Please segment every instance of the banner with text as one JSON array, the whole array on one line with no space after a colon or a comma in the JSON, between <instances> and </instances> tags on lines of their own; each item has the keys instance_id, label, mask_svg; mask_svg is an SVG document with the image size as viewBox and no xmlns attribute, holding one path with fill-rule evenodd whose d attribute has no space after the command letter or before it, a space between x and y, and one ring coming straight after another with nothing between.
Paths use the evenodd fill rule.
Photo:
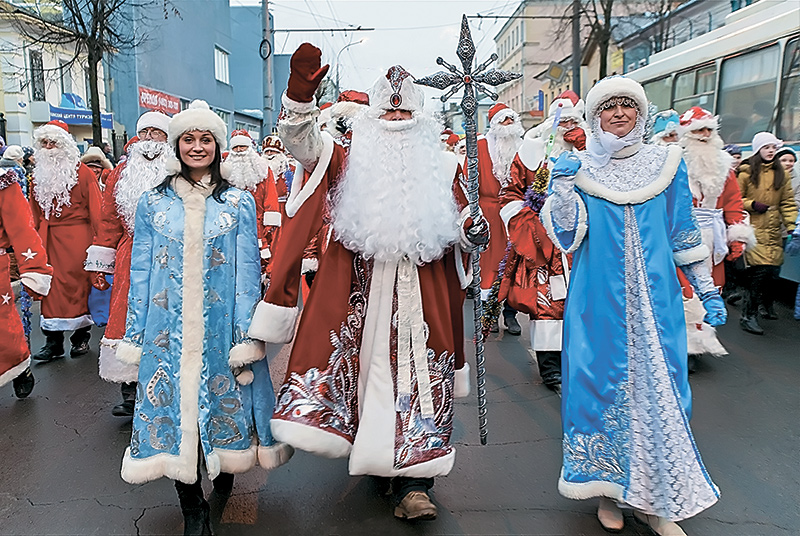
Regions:
<instances>
[{"instance_id":1,"label":"banner with text","mask_svg":"<svg viewBox=\"0 0 800 536\"><path fill-rule=\"evenodd\" d=\"M170 115L177 113L181 110L180 98L159 91L139 86L139 97L140 107L151 110L164 112Z\"/></svg>"}]
</instances>

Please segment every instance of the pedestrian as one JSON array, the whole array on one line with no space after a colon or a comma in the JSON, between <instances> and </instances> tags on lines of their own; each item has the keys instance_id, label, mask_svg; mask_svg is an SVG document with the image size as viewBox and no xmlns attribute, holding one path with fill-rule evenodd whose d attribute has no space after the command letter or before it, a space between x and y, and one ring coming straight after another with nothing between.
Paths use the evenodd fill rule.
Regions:
<instances>
[{"instance_id":1,"label":"pedestrian","mask_svg":"<svg viewBox=\"0 0 800 536\"><path fill-rule=\"evenodd\" d=\"M70 357L78 357L88 353L92 322L88 305L90 278L83 266L86 251L98 229L101 217L102 195L95 175L81 162L77 144L68 131L67 125L59 120L54 120L34 130L35 148L35 166L32 187L32 205L34 220L46 250L48 259L54 270L51 291L42 301L40 326L46 338L45 345L33 356L34 360L49 362L64 356L64 332L72 330Z\"/></svg>"},{"instance_id":2,"label":"pedestrian","mask_svg":"<svg viewBox=\"0 0 800 536\"><path fill-rule=\"evenodd\" d=\"M323 207L331 196L332 239L319 263L319 269L302 316L272 422L274 437L301 449L331 458L349 457L349 474L393 478L396 518L433 520L438 512L428 493L435 477L447 475L454 464L455 450L450 441L453 427L453 397L468 395L469 369L464 360L463 289L467 283L461 251L489 241L486 221L469 222L466 198L459 184L458 159L440 149L441 124L423 111L424 94L404 68L395 65L370 89L370 110L355 119L349 153L315 125L317 111L313 96L328 67L320 67L321 50L304 42L292 56L288 88L282 99L286 114L278 124L279 134L298 161L296 182L286 206L288 216L276 249L271 286L256 310L250 336L278 344L293 340L297 309L301 262L306 245L322 226Z\"/></svg>"},{"instance_id":3,"label":"pedestrian","mask_svg":"<svg viewBox=\"0 0 800 536\"><path fill-rule=\"evenodd\" d=\"M750 213L751 223L755 230L756 245L745 253L745 260L748 267L746 273L748 292L740 325L743 330L755 334L762 335L764 331L758 322L758 316L770 320L778 319L774 309L774 288L784 259L783 240L783 225L790 234L794 229L798 211L795 201L790 180L776 156L782 142L769 132L759 132L752 139L753 154L739 167L738 180L745 209Z\"/></svg>"},{"instance_id":4,"label":"pedestrian","mask_svg":"<svg viewBox=\"0 0 800 536\"><path fill-rule=\"evenodd\" d=\"M679 116L675 110L669 109L657 113L654 117L653 125L648 137L648 143L656 145L667 146L677 144L679 140L678 132Z\"/></svg>"},{"instance_id":5,"label":"pedestrian","mask_svg":"<svg viewBox=\"0 0 800 536\"><path fill-rule=\"evenodd\" d=\"M101 191L105 189L106 180L113 169L113 166L111 162L104 154L101 149L95 146L91 146L84 154L81 158L81 162L85 164L94 174L100 187Z\"/></svg>"},{"instance_id":6,"label":"pedestrian","mask_svg":"<svg viewBox=\"0 0 800 536\"><path fill-rule=\"evenodd\" d=\"M88 249L84 267L90 274L92 285L102 292L110 287L105 274L113 275L114 284L111 291L109 316L103 337L100 342L99 361L99 374L104 381L119 383L123 401L112 408L112 415L127 418L133 418L138 374L138 367L121 362L116 355L118 345L124 336L130 284L131 258L136 208L141 195L161 183L166 175L166 163L170 150L167 140L169 117L162 113L153 111L142 114L137 122L137 133L134 143L127 145L128 158L114 169L108 178L104 196L101 223L91 245Z\"/></svg>"},{"instance_id":7,"label":"pedestrian","mask_svg":"<svg viewBox=\"0 0 800 536\"><path fill-rule=\"evenodd\" d=\"M723 150L730 154L732 158L731 166L734 171L738 172L738 168L742 161L742 148L735 144L728 144L723 147Z\"/></svg>"},{"instance_id":8,"label":"pedestrian","mask_svg":"<svg viewBox=\"0 0 800 536\"><path fill-rule=\"evenodd\" d=\"M620 507L634 508L634 516L662 536L685 535L676 522L692 517L717 502L719 493L703 465L689 425L691 399L686 360L686 332L680 285L674 268L677 264L697 292L707 312L705 321L713 326L725 323L726 311L704 259L710 254L692 215L690 191L680 147L643 145L648 103L642 85L628 78L616 75L599 81L586 96L587 121L590 125L586 152L563 153L552 169L549 196L540 215L552 240L563 252L574 253L571 280L564 315L563 403L563 464L558 488L563 496L574 499L600 498L597 516L604 529L620 531L625 523Z\"/></svg>"},{"instance_id":9,"label":"pedestrian","mask_svg":"<svg viewBox=\"0 0 800 536\"><path fill-rule=\"evenodd\" d=\"M489 225L491 239L487 249L480 256L481 278L481 299L485 305L498 274L498 267L504 256L508 239L506 228L501 218L500 191L509 185L511 178L511 165L521 144L524 131L521 124L519 114L503 103L497 103L490 108L488 114L490 127L485 136L478 137L478 162L479 184L478 193L481 210ZM510 335L521 335L521 329L516 317L517 311L506 302L503 307L503 313L505 328ZM497 316L493 318L489 331L496 334L499 330ZM463 168L467 168L465 160Z\"/></svg>"},{"instance_id":10,"label":"pedestrian","mask_svg":"<svg viewBox=\"0 0 800 536\"><path fill-rule=\"evenodd\" d=\"M259 298L260 268L254 198L250 193L231 187L221 170L221 153L227 143L225 123L202 101L194 101L187 109L175 115L169 123L168 141L177 157L166 164L168 176L156 188L143 194L138 202L132 249L128 317L125 335L116 352L121 361L139 366L139 382L130 444L122 462L122 479L135 485L163 477L174 479L184 518L184 534L211 534L209 510L200 481L200 467L204 465L218 493L227 496L233 487L233 473L246 472L257 464L268 469L287 462L292 450L286 445L273 443L268 421L274 405L274 393L264 352L264 345L247 337L252 311Z\"/></svg>"},{"instance_id":11,"label":"pedestrian","mask_svg":"<svg viewBox=\"0 0 800 536\"><path fill-rule=\"evenodd\" d=\"M779 160L784 169L786 176L790 178L793 193L796 205L800 211L800 174L795 166L797 162L797 153L790 147L781 147L777 152L775 157Z\"/></svg>"},{"instance_id":12,"label":"pedestrian","mask_svg":"<svg viewBox=\"0 0 800 536\"><path fill-rule=\"evenodd\" d=\"M29 203L23 194L16 171L12 168L0 166L0 338L3 342L0 346L0 388L12 381L15 395L19 398L25 398L32 392L35 380L30 367L30 352L21 320L17 311L14 293L11 287L9 253L12 248L18 256L18 268L23 288L33 297L39 298L48 294L50 288L53 270L47 261L47 255L41 240L35 229ZM6 155L11 150L12 146L6 150Z\"/></svg>"}]
</instances>

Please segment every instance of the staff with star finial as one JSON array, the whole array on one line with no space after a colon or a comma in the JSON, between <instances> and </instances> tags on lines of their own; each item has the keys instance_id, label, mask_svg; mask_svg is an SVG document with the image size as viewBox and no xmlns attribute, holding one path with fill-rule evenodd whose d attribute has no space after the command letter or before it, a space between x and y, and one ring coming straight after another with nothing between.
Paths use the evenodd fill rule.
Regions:
<instances>
[{"instance_id":1,"label":"staff with star finial","mask_svg":"<svg viewBox=\"0 0 800 536\"><path fill-rule=\"evenodd\" d=\"M473 63L476 51L469 27L467 17L463 15L459 42L456 53L462 64L462 70L448 63L441 57L437 58L436 63L445 67L450 72L440 71L427 77L417 79L415 83L443 90L450 87L440 98L444 103L463 87L461 106L465 121L467 160L467 198L469 202L471 218L477 222L481 217L478 202L478 187L477 120L478 91L497 101L498 95L485 86L496 86L520 78L522 74L486 68L498 58L497 54L492 54L488 60L473 69ZM485 374L484 343L483 334L480 327L483 309L481 300L475 299L474 304L475 348L477 375L478 410L481 444L486 445L488 437ZM476 251L472 256L473 278L471 286L479 294L480 282L480 253Z\"/></svg>"}]
</instances>

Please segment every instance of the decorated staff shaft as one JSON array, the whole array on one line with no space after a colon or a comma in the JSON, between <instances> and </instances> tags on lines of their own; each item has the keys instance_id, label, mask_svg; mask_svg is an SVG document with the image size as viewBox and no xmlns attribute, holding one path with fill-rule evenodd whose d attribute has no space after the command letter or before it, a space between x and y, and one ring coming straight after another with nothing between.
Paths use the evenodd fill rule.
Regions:
<instances>
[{"instance_id":1,"label":"decorated staff shaft","mask_svg":"<svg viewBox=\"0 0 800 536\"><path fill-rule=\"evenodd\" d=\"M441 57L437 58L437 64L445 67L450 72L440 71L427 77L415 80L415 83L439 89L451 88L439 98L445 102L463 87L464 91L461 106L465 122L467 158L467 195L472 221L477 222L481 217L478 201L479 184L477 138L477 93L481 92L495 100L499 97L483 84L494 86L522 77L520 74L492 69L485 71L488 65L497 59L497 55L493 53L487 61L473 69L473 62L476 50L471 35L466 15L463 15L460 37L456 53L462 64L462 71L444 61ZM483 333L481 327L483 309L481 299L473 299L474 307L475 348L477 376L478 414L481 444L486 445L488 437L484 345ZM480 256L478 251L472 255L473 279L471 286L478 297L480 294Z\"/></svg>"},{"instance_id":2,"label":"decorated staff shaft","mask_svg":"<svg viewBox=\"0 0 800 536\"><path fill-rule=\"evenodd\" d=\"M547 168L550 156L554 145L558 127L560 122L560 118L562 113L563 105L562 103L559 103L555 112L553 126L546 145L545 156L543 164L543 168Z\"/></svg>"}]
</instances>

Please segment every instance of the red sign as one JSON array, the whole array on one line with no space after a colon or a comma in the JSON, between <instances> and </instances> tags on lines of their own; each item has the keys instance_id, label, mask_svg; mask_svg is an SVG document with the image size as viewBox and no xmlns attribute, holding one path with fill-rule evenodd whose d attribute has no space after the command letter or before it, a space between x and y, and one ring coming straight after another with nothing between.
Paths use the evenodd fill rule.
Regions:
<instances>
[{"instance_id":1,"label":"red sign","mask_svg":"<svg viewBox=\"0 0 800 536\"><path fill-rule=\"evenodd\" d=\"M139 86L139 102L141 107L146 109L160 111L171 115L177 113L181 110L180 98L162 92Z\"/></svg>"}]
</instances>

